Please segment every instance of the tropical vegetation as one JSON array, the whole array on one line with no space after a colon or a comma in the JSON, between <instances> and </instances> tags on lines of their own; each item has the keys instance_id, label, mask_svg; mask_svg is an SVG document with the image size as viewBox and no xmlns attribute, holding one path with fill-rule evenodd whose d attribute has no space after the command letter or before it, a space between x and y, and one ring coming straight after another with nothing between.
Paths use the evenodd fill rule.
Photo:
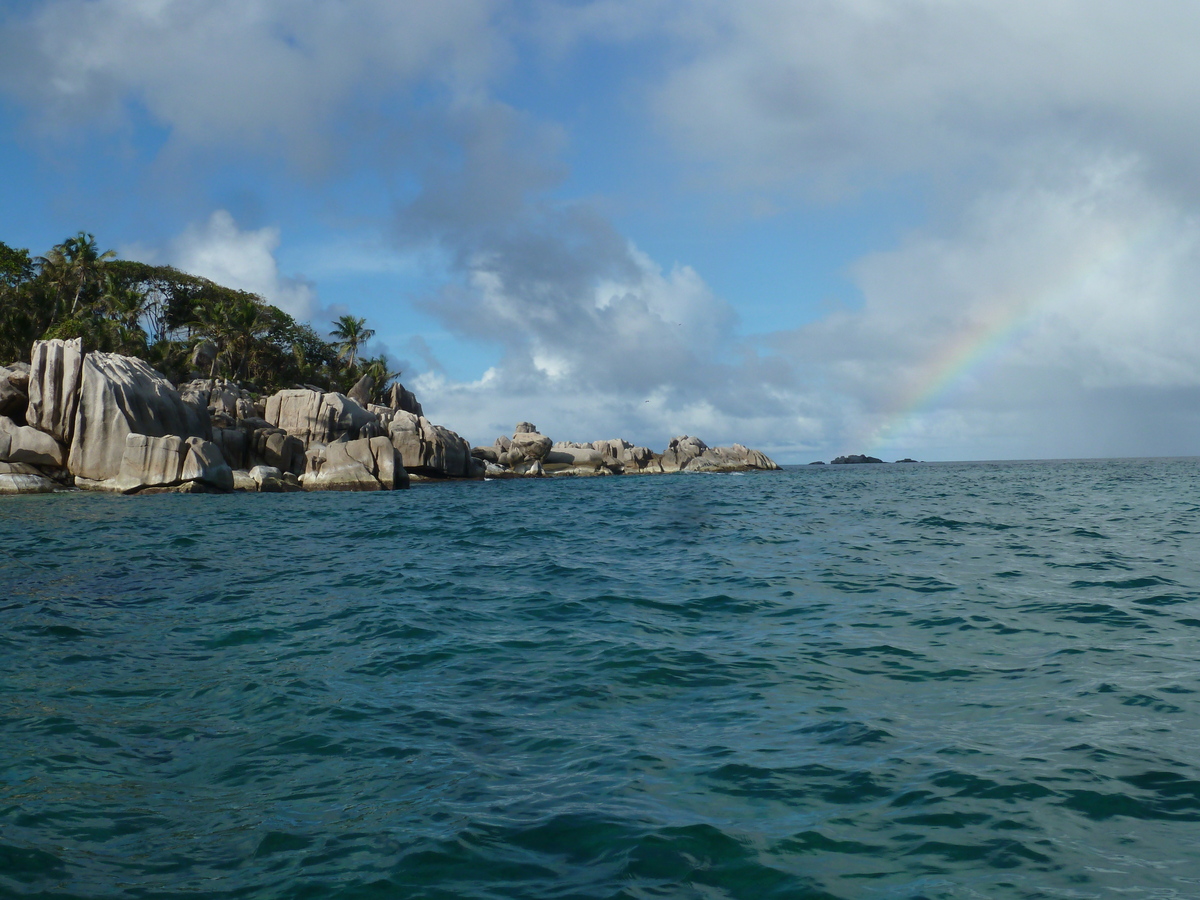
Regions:
<instances>
[{"instance_id":1,"label":"tropical vegetation","mask_svg":"<svg viewBox=\"0 0 1200 900\"><path fill-rule=\"evenodd\" d=\"M28 360L34 340L48 338L82 338L85 348L141 357L176 383L197 374L230 378L266 391L307 383L328 389L347 389L364 374L372 375L379 396L400 373L390 371L385 357L361 358L362 347L376 334L363 319L344 314L333 323L332 342L323 339L311 325L300 321L255 294L223 286L168 266L118 259L113 251L101 251L93 235L81 231L38 257L0 242L0 362Z\"/></svg>"}]
</instances>

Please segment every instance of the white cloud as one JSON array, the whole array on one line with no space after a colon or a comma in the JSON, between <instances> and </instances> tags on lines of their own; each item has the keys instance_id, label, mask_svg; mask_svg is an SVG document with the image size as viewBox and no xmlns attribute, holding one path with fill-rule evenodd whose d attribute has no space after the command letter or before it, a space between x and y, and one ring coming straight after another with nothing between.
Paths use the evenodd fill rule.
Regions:
<instances>
[{"instance_id":1,"label":"white cloud","mask_svg":"<svg viewBox=\"0 0 1200 900\"><path fill-rule=\"evenodd\" d=\"M25 17L9 16L0 44L0 85L34 106L46 127L68 129L96 121L123 122L131 106L139 106L189 148L219 146L275 150L306 166L322 165L335 140L353 140L364 126L354 121L367 112L376 130L383 119L377 110L426 83L446 93L450 100L472 97L507 52L490 25L494 5L486 0L441 0L437 3L397 3L390 0L361 0L352 4L300 0L46 0Z\"/></svg>"},{"instance_id":2,"label":"white cloud","mask_svg":"<svg viewBox=\"0 0 1200 900\"><path fill-rule=\"evenodd\" d=\"M1051 4L1021 0L999 3L988 0L844 0L804 3L787 0L748 0L734 4L710 2L688 4L672 21L681 63L669 69L655 96L654 111L683 150L717 164L735 184L778 185L798 181L819 192L837 192L848 186L877 185L898 174L916 172L937 181L962 168L972 180L988 168L1035 165L1050 148L1074 147L1134 152L1196 187L1191 160L1200 129L1194 117L1180 114L1192 106L1192 87L1200 78L1200 17L1188 0L1134 6L1117 0L1064 0Z\"/></svg>"},{"instance_id":3,"label":"white cloud","mask_svg":"<svg viewBox=\"0 0 1200 900\"><path fill-rule=\"evenodd\" d=\"M226 210L217 210L202 224L194 224L173 240L165 254L168 262L183 271L208 278L221 285L258 294L267 301L301 320L312 318L319 311L313 286L302 280L281 275L275 256L280 240L279 230L271 226L255 230L242 230Z\"/></svg>"},{"instance_id":4,"label":"white cloud","mask_svg":"<svg viewBox=\"0 0 1200 900\"><path fill-rule=\"evenodd\" d=\"M823 417L848 453L858 448L959 458L1182 452L1200 435L1200 360L1193 350L1200 338L1200 308L1194 303L1194 286L1200 278L1200 219L1151 183L1134 160L1107 157L1076 173L1064 173L983 195L947 236L920 234L895 251L874 254L860 261L855 273L866 300L862 310L842 311L776 339L777 348L799 360L808 379L820 379L827 404Z\"/></svg>"},{"instance_id":5,"label":"white cloud","mask_svg":"<svg viewBox=\"0 0 1200 900\"><path fill-rule=\"evenodd\" d=\"M356 188L315 205L359 236L394 206L398 215L385 239L308 255L320 271L413 272L445 284L420 302L454 337L498 346L503 357L476 383L453 382L422 343L411 348L429 369L414 382L435 417L481 441L527 417L562 439L621 435L660 447L673 432L694 431L711 441L744 440L793 458L867 450L939 457L1171 451L1199 438L1200 374L1190 352L1200 333L1190 294L1200 275L1200 184L1193 161L1200 128L1188 111L1200 72L1200 18L1190 2L974 0L744 0L602 0L518 6L501 0L336 4L315 0L47 0L6 18L0 42L0 86L50 128L128 122L145 113L201 173L225 172L230 159L289 160L320 190L342 177ZM648 116L673 142L680 184L722 185L762 210L791 212L815 194L830 202L911 178L930 201L930 220L893 250L868 254L852 270L865 305L831 312L809 326L752 343L737 336L737 297L719 297L704 280L704 260L653 260L636 248L592 202L574 196L563 149L597 134L575 134L494 98L497 75L539 47L566 72L588 44L622 45L603 78L648 101ZM169 259L181 267L257 293L303 318L315 312L313 288L279 272L277 229L244 229L220 211L173 242ZM367 213L354 206L363 185L386 196Z\"/></svg>"}]
</instances>

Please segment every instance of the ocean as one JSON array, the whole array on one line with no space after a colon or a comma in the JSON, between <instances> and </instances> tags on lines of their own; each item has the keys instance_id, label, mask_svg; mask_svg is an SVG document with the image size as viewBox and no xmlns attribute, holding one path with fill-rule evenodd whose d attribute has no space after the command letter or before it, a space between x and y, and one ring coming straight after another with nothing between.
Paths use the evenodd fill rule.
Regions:
<instances>
[{"instance_id":1,"label":"ocean","mask_svg":"<svg viewBox=\"0 0 1200 900\"><path fill-rule=\"evenodd\" d=\"M0 898L822 898L1198 898L1200 882L1200 459L1135 460L793 467L778 473L445 483L392 493L125 497L65 495L5 497L0 512Z\"/></svg>"}]
</instances>

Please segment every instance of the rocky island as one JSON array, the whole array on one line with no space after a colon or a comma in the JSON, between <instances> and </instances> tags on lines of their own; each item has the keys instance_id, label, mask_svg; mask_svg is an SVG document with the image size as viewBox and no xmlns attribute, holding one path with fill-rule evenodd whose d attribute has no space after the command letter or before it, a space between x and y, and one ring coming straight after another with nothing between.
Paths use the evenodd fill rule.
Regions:
<instances>
[{"instance_id":1,"label":"rocky island","mask_svg":"<svg viewBox=\"0 0 1200 900\"><path fill-rule=\"evenodd\" d=\"M711 447L692 435L675 437L661 454L621 439L557 443L526 421L490 446L472 447L457 433L426 418L417 399L397 383L387 392L387 404L370 403L372 386L365 375L347 394L303 385L264 396L225 378L195 378L176 386L142 359L109 352L84 352L81 339L44 339L34 343L30 362L0 367L0 493L28 493L78 489L125 493L400 489L417 480L553 477L776 470L780 467L762 453L743 446Z\"/></svg>"}]
</instances>

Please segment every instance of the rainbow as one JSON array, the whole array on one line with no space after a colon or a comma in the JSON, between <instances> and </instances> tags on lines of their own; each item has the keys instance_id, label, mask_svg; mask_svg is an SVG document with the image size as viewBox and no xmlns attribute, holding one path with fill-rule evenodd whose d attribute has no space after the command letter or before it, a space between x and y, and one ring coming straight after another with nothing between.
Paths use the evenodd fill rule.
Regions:
<instances>
[{"instance_id":1,"label":"rainbow","mask_svg":"<svg viewBox=\"0 0 1200 900\"><path fill-rule=\"evenodd\" d=\"M981 307L973 318L917 367L904 390L900 390L891 404L869 424L859 443L869 455L878 455L883 448L895 448L911 441L921 418L938 409L953 392L969 378L977 377L1020 345L1046 311L1066 300L1093 293L1100 286L1111 285L1121 265L1141 259L1155 240L1163 238L1166 225L1160 216L1150 216L1133 231L1113 227L1101 228L1087 245L1068 255L1054 272L1049 273L1038 288L1016 294L998 294Z\"/></svg>"},{"instance_id":2,"label":"rainbow","mask_svg":"<svg viewBox=\"0 0 1200 900\"><path fill-rule=\"evenodd\" d=\"M935 353L920 364L910 380L908 390L899 392L890 409L884 412L863 443L868 448L867 455L877 455L885 445L893 444L913 427L915 420L937 409L958 386L1007 354L1029 331L1036 317L1032 304L1008 304L998 302L943 344Z\"/></svg>"}]
</instances>

